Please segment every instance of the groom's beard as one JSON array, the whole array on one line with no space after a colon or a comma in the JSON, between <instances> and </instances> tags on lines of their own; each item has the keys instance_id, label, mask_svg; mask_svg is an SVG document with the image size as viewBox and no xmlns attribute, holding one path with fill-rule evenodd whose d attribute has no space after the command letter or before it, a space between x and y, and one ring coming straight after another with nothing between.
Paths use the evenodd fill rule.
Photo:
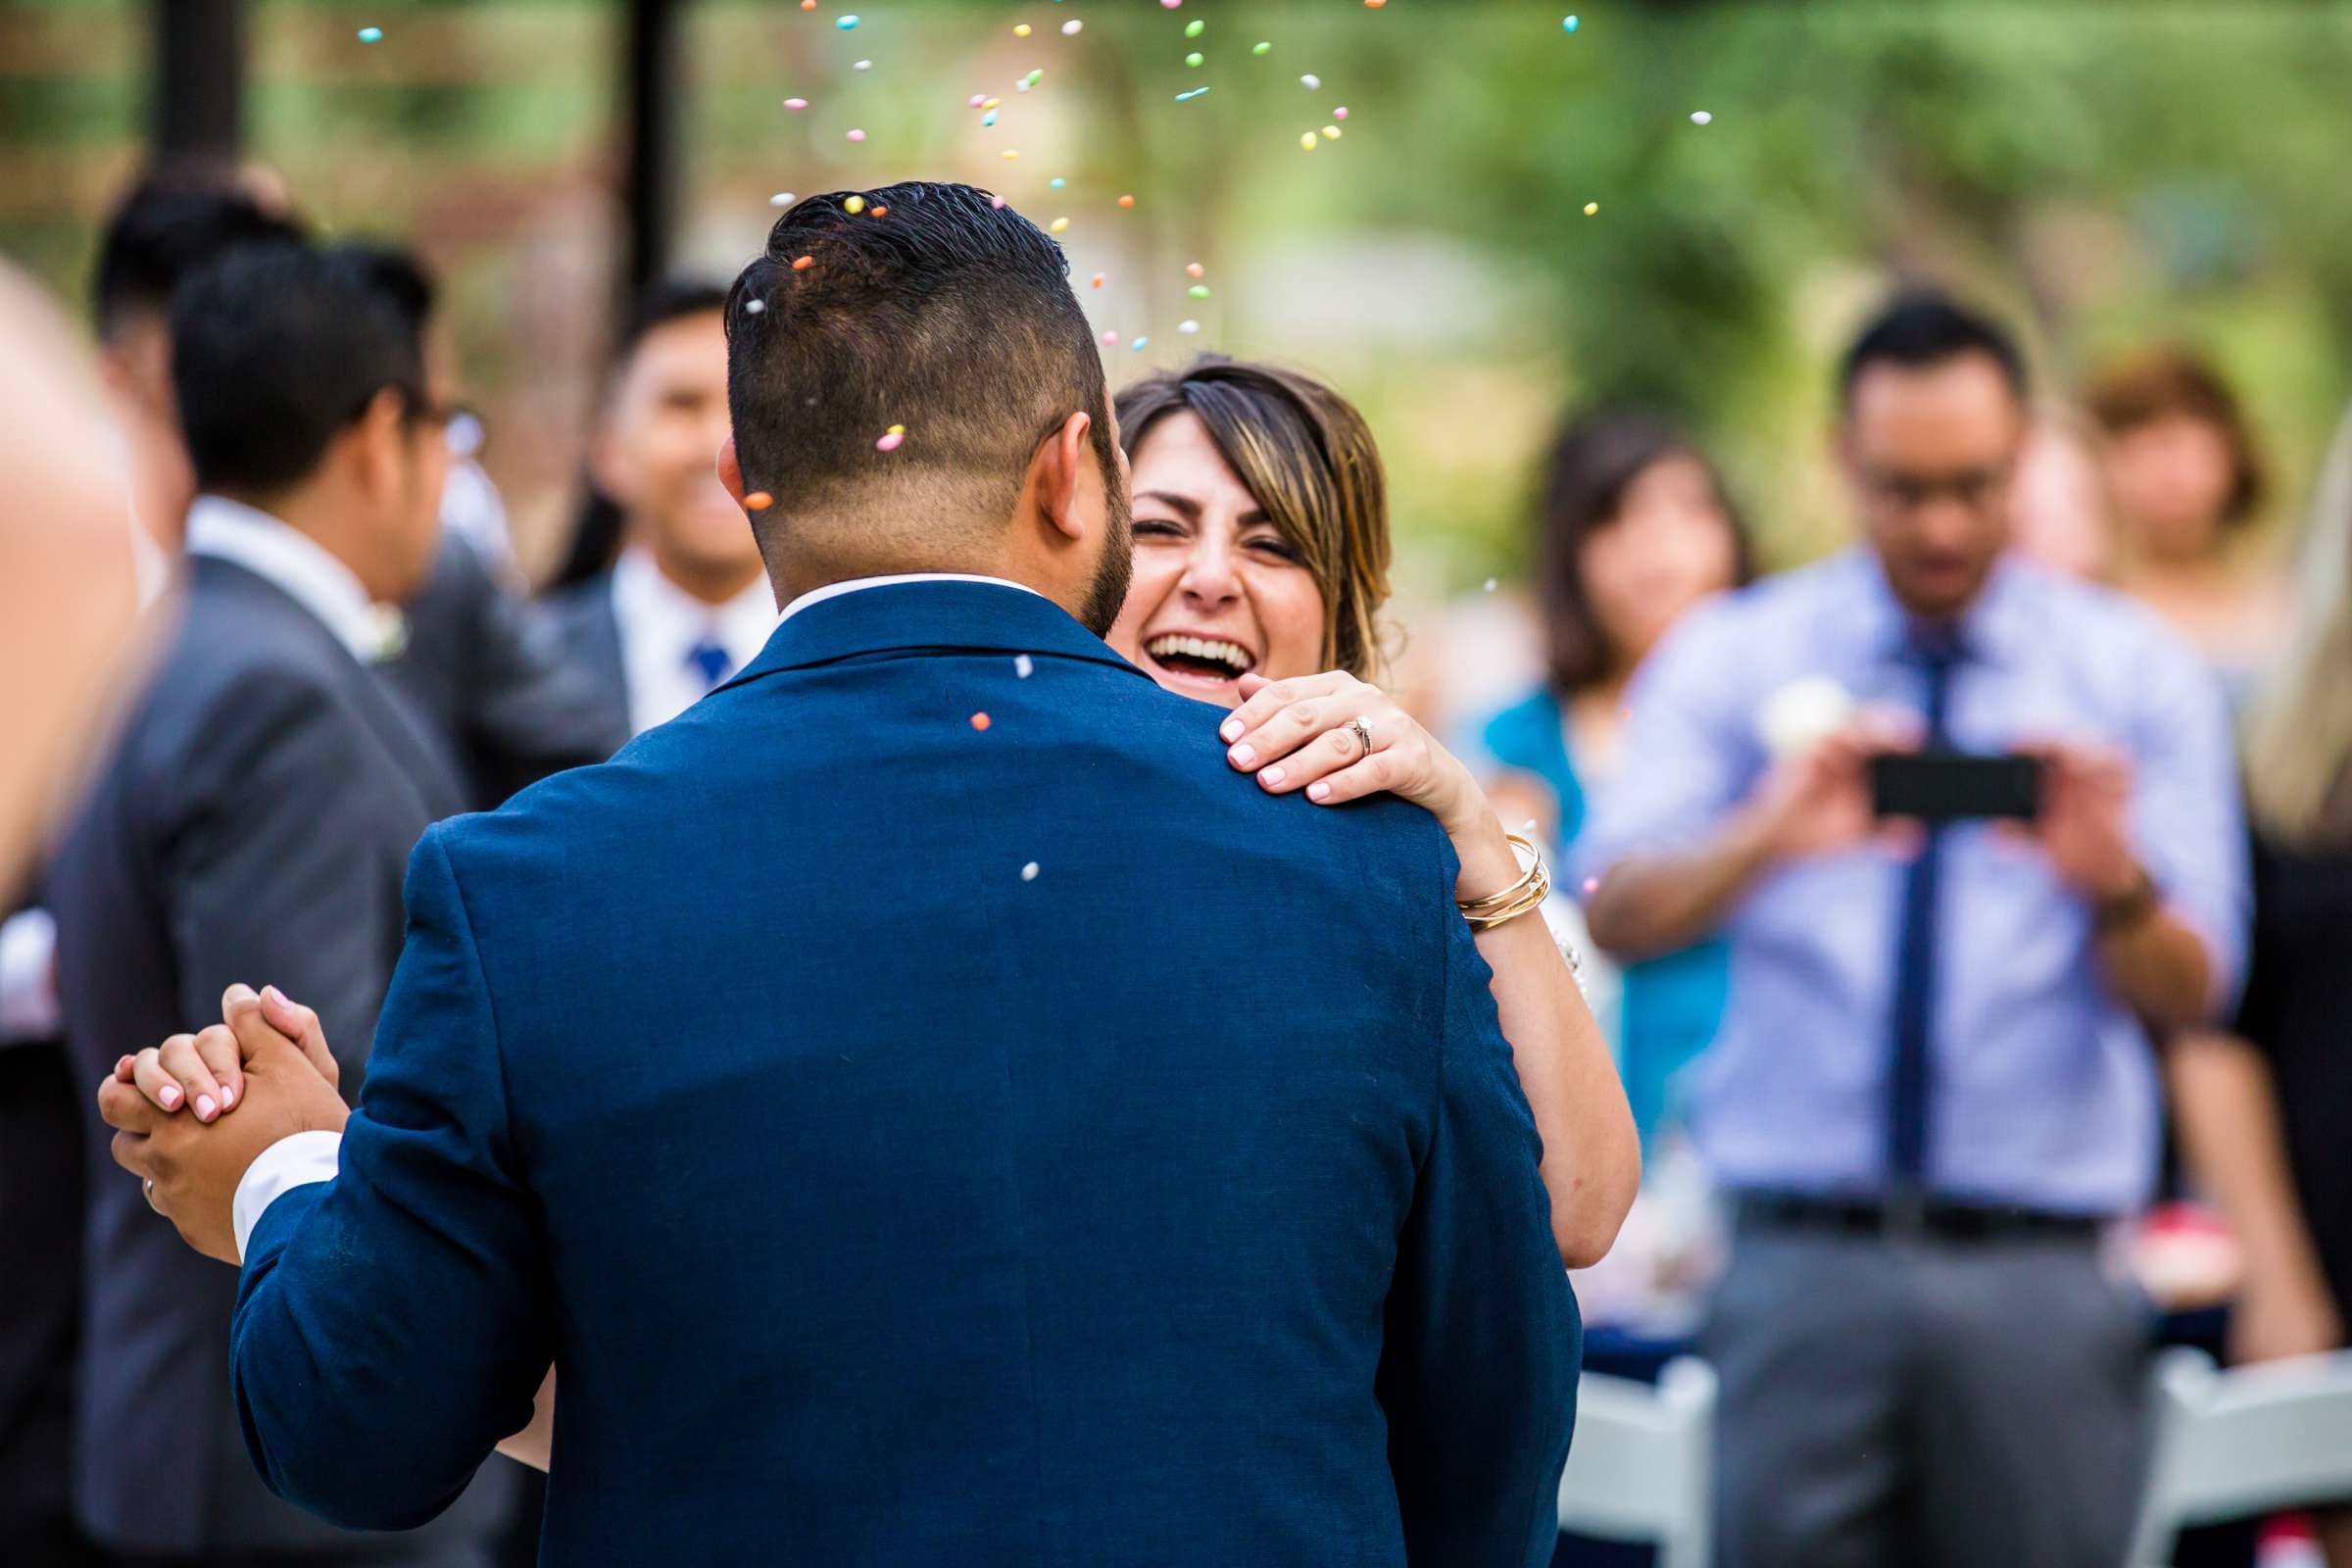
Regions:
<instances>
[{"instance_id":1,"label":"groom's beard","mask_svg":"<svg viewBox=\"0 0 2352 1568\"><path fill-rule=\"evenodd\" d=\"M1083 625L1099 637L1105 637L1123 607L1132 578L1133 551L1129 498L1114 469L1105 471L1105 537L1102 557L1078 617Z\"/></svg>"}]
</instances>

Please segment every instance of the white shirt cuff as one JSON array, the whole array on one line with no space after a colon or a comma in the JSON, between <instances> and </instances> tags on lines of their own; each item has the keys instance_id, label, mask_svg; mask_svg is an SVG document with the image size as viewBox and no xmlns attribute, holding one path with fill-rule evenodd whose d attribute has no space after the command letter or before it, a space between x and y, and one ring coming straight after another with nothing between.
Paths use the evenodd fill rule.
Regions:
<instances>
[{"instance_id":1,"label":"white shirt cuff","mask_svg":"<svg viewBox=\"0 0 2352 1568\"><path fill-rule=\"evenodd\" d=\"M252 1162L238 1184L232 1200L232 1224L239 1260L243 1260L251 1234L270 1205L289 1190L310 1183L332 1181L338 1175L341 1133L314 1130L287 1136L269 1147Z\"/></svg>"},{"instance_id":2,"label":"white shirt cuff","mask_svg":"<svg viewBox=\"0 0 2352 1568\"><path fill-rule=\"evenodd\" d=\"M25 908L0 922L0 1043L48 1039L62 1034L62 1014L54 977L56 927L54 919L45 908Z\"/></svg>"}]
</instances>

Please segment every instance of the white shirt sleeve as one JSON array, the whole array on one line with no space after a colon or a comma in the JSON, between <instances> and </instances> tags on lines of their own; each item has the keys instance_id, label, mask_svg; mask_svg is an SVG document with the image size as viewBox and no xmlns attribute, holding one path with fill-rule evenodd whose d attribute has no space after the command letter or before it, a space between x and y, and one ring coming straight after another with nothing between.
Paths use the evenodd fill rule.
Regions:
<instances>
[{"instance_id":1,"label":"white shirt sleeve","mask_svg":"<svg viewBox=\"0 0 2352 1568\"><path fill-rule=\"evenodd\" d=\"M232 1224L239 1260L243 1259L251 1234L270 1204L288 1191L301 1185L334 1180L338 1172L341 1133L315 1130L287 1136L269 1147L252 1162L238 1184L232 1200Z\"/></svg>"},{"instance_id":2,"label":"white shirt sleeve","mask_svg":"<svg viewBox=\"0 0 2352 1568\"><path fill-rule=\"evenodd\" d=\"M52 1038L62 1033L62 1014L54 977L56 924L48 910L35 907L22 910L0 924L0 1044Z\"/></svg>"}]
</instances>

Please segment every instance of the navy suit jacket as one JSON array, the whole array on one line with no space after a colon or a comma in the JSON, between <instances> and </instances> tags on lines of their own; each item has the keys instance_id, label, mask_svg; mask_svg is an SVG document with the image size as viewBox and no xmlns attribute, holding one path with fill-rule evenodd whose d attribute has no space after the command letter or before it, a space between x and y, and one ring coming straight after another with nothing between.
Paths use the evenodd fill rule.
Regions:
<instances>
[{"instance_id":1,"label":"navy suit jacket","mask_svg":"<svg viewBox=\"0 0 2352 1568\"><path fill-rule=\"evenodd\" d=\"M1435 819L1392 798L1335 810L1264 794L1223 761L1217 710L1163 692L1047 600L1004 585L948 583L872 587L801 610L736 680L614 757L426 833L408 872L409 932L336 1179L281 1197L253 1233L233 1334L233 1378L251 1450L281 1494L348 1525L412 1525L455 1497L497 1439L521 1426L551 1357L561 1388L543 1554L555 1563L1506 1564L1546 1562L1572 1418L1580 1331L1538 1173L1539 1147L1474 944L1451 903L1456 864Z\"/></svg>"}]
</instances>

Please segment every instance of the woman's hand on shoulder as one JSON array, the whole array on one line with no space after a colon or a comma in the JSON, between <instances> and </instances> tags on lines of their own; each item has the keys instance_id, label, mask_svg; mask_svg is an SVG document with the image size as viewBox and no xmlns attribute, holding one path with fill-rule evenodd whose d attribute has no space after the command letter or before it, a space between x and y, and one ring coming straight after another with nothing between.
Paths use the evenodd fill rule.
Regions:
<instances>
[{"instance_id":1,"label":"woman's hand on shoulder","mask_svg":"<svg viewBox=\"0 0 2352 1568\"><path fill-rule=\"evenodd\" d=\"M1466 767L1398 704L1380 689L1341 670L1278 681L1246 674L1239 685L1244 702L1219 728L1232 766L1254 775L1260 787L1274 794L1303 793L1313 804L1331 806L1386 791L1429 809L1451 831L1492 812Z\"/></svg>"}]
</instances>

